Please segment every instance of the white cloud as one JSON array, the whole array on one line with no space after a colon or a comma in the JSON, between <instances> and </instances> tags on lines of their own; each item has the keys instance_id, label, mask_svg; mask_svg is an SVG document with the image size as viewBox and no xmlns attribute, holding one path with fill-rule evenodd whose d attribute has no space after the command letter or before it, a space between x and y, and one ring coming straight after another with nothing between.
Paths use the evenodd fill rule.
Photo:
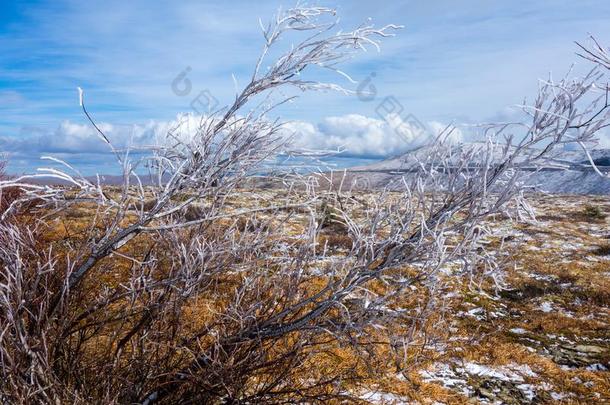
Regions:
<instances>
[{"instance_id":1,"label":"white cloud","mask_svg":"<svg viewBox=\"0 0 610 405\"><path fill-rule=\"evenodd\" d=\"M388 115L385 120L356 114L346 115L326 118L316 125L309 122L297 121L287 124L286 128L294 137L294 146L303 148L331 150L344 149L346 155L366 157L387 157L412 149L429 141L446 127L442 123L434 122L424 124L418 121L412 116L405 118L395 115ZM460 141L463 137L461 131L455 130L450 139L454 141Z\"/></svg>"},{"instance_id":2,"label":"white cloud","mask_svg":"<svg viewBox=\"0 0 610 405\"><path fill-rule=\"evenodd\" d=\"M85 153L103 154L111 151L103 141L93 125L76 123L67 120L60 123L54 131L45 133L42 129L30 128L21 131L34 134L22 138L12 137L0 137L0 149L23 155L34 155L48 153L74 154ZM163 142L170 131L182 138L191 136L195 133L202 117L189 114L177 116L175 120L167 121L157 121L151 120L143 124L127 125L116 125L102 122L96 124L104 134L112 143L116 149L123 149L133 147L142 147L156 145Z\"/></svg>"},{"instance_id":3,"label":"white cloud","mask_svg":"<svg viewBox=\"0 0 610 405\"><path fill-rule=\"evenodd\" d=\"M292 137L292 148L310 150L343 150L342 157L383 158L394 156L430 142L446 129L447 125L437 121L422 123L412 116L402 117L390 115L384 119L355 114L327 117L316 123L305 121L292 121L285 124L285 134ZM78 166L92 163L110 165L113 159L110 154L110 150L90 124L62 121L55 130L48 132L34 128L26 129L30 136L18 137L0 137L0 150L9 152L12 156L11 160L31 169L40 165L38 158L42 155L57 156ZM205 116L190 114L183 114L170 121L151 121L134 125L119 125L102 122L97 125L111 141L116 149L136 148L162 144L167 142L167 135L170 131L177 137L184 140L193 137ZM455 127L448 137L449 141L454 143L474 141L478 139L476 131L468 131ZM603 133L599 135L599 147L610 148L610 134Z\"/></svg>"},{"instance_id":4,"label":"white cloud","mask_svg":"<svg viewBox=\"0 0 610 405\"><path fill-rule=\"evenodd\" d=\"M317 123L302 121L291 121L285 125L286 136L292 136L292 147L296 149L319 150L343 150L343 156L383 158L396 155L428 142L446 127L442 123L430 122L424 126L412 117L403 119L394 115L388 116L385 120L356 114L350 114L339 116L328 117ZM30 167L38 166L37 159L42 155L56 155L77 165L84 160L94 159L111 161L110 150L100 137L93 126L87 123L76 123L69 121L62 121L55 130L48 132L35 128L23 129L30 135L22 137L0 137L0 149L8 152L13 155L13 161L31 161ZM135 125L119 125L102 122L97 124L116 149L136 148L162 144L167 142L167 135L170 131L176 136L182 139L187 139L195 135L200 124L207 117L193 114L183 114L170 121L151 121ZM460 141L463 137L461 131L457 130L451 136L452 141Z\"/></svg>"},{"instance_id":5,"label":"white cloud","mask_svg":"<svg viewBox=\"0 0 610 405\"><path fill-rule=\"evenodd\" d=\"M447 125L437 121L434 121L427 123L431 133L437 135L442 133L447 135L447 140L454 143L466 142L468 137L464 133L461 129L456 127L448 128Z\"/></svg>"},{"instance_id":6,"label":"white cloud","mask_svg":"<svg viewBox=\"0 0 610 405\"><path fill-rule=\"evenodd\" d=\"M601 133L597 136L598 142L597 148L606 148L610 149L610 133L608 132L603 132L605 133Z\"/></svg>"}]
</instances>

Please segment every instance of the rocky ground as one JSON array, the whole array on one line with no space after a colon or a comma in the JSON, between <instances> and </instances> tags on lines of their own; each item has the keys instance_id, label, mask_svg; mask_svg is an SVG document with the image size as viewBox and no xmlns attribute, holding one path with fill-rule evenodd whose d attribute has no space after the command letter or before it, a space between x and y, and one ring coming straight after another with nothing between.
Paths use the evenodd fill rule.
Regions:
<instances>
[{"instance_id":1,"label":"rocky ground","mask_svg":"<svg viewBox=\"0 0 610 405\"><path fill-rule=\"evenodd\" d=\"M501 248L508 259L509 265L500 286L494 284L478 285L452 281L445 297L448 328L447 338L441 340L433 350L426 351L427 359L410 372L391 377L384 387L364 394L363 398L373 403L495 403L518 404L553 403L610 403L610 217L610 197L540 196L530 198L537 211L537 222L512 224L505 220L493 221L492 226L498 234L509 235L508 240ZM490 240L490 247L500 249L498 241Z\"/></svg>"},{"instance_id":2,"label":"rocky ground","mask_svg":"<svg viewBox=\"0 0 610 405\"><path fill-rule=\"evenodd\" d=\"M476 403L512 404L563 403L610 403L610 196L545 195L537 194L527 198L535 210L536 220L516 223L505 217L492 218L488 224L494 233L487 242L490 250L504 259L504 270L494 282L468 279L454 274L450 266L446 269L442 305L442 320L436 330L432 329L426 346L402 374L390 371L356 394L366 402L378 404L453 404ZM324 236L336 255L345 255L348 250L342 239L329 234ZM256 195L268 201L276 201L275 191L268 190ZM301 232L297 215L291 233L297 235ZM254 204L255 198L247 198L234 205ZM360 201L372 196L372 192L357 194Z\"/></svg>"},{"instance_id":3,"label":"rocky ground","mask_svg":"<svg viewBox=\"0 0 610 405\"><path fill-rule=\"evenodd\" d=\"M436 329L432 328L425 345L402 373L388 366L388 373L373 380L363 389L352 392L368 403L385 404L434 404L494 403L517 404L558 403L610 403L610 196L541 195L531 195L529 200L535 210L537 219L525 222L511 222L508 218L498 217L488 221L493 234L487 241L489 250L504 258L504 272L494 282L470 279L454 274L450 265L445 272L438 325ZM236 209L275 203L285 197L278 190L268 189L241 193L227 203ZM325 238L335 255L344 255L349 250L342 235L325 234ZM289 236L301 237L307 217L306 213L297 213L289 227ZM78 220L89 215L89 211L76 209L68 215ZM366 200L373 192L358 193L358 201Z\"/></svg>"}]
</instances>

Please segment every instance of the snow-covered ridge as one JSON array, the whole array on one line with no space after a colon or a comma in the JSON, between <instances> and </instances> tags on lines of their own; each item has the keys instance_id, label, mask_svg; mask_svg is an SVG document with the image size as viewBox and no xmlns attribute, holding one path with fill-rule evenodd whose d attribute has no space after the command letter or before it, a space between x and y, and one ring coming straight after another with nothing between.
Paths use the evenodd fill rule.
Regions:
<instances>
[{"instance_id":1,"label":"snow-covered ridge","mask_svg":"<svg viewBox=\"0 0 610 405\"><path fill-rule=\"evenodd\" d=\"M606 195L610 194L610 149L595 149L589 152L593 160L599 170L608 176L601 176L593 169L584 151L568 151L557 153L551 161L549 167L538 171L533 168L525 168L524 170L532 172L526 177L526 184L536 191L558 194L583 194ZM388 159L365 166L354 167L350 169L350 175L366 178L366 182L373 187L382 187L397 175L408 175L409 169L417 159L419 155L426 153L425 149L418 149L393 158ZM467 144L458 146L464 148L473 147Z\"/></svg>"}]
</instances>

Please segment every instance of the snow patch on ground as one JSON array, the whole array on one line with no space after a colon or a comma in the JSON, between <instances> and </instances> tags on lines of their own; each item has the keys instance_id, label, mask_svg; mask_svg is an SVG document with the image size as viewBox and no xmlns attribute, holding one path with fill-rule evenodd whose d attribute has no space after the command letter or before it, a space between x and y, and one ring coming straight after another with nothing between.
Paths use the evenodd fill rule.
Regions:
<instances>
[{"instance_id":1,"label":"snow patch on ground","mask_svg":"<svg viewBox=\"0 0 610 405\"><path fill-rule=\"evenodd\" d=\"M525 365L512 365L493 368L491 367L470 362L465 364L464 368L467 373L473 375L498 379L503 381L518 382L524 382L523 376L531 377L535 377L538 375L533 372L529 366Z\"/></svg>"},{"instance_id":2,"label":"snow patch on ground","mask_svg":"<svg viewBox=\"0 0 610 405\"><path fill-rule=\"evenodd\" d=\"M587 367L586 369L589 371L607 371L608 369L607 367L602 364L598 363L594 364L592 364Z\"/></svg>"},{"instance_id":3,"label":"snow patch on ground","mask_svg":"<svg viewBox=\"0 0 610 405\"><path fill-rule=\"evenodd\" d=\"M536 393L535 386L531 384L520 384L516 386L525 396L529 401L531 401L536 397Z\"/></svg>"},{"instance_id":4,"label":"snow patch on ground","mask_svg":"<svg viewBox=\"0 0 610 405\"><path fill-rule=\"evenodd\" d=\"M419 371L424 381L437 383L445 387L461 393L466 396L470 396L475 392L474 389L468 382L469 378L477 377L494 379L515 384L516 388L523 392L524 395L531 400L535 397L536 387L526 382L524 377L534 378L539 376L528 365L522 364L511 364L499 367L495 367L469 362L461 366L456 364L438 363L434 364L429 370Z\"/></svg>"},{"instance_id":5,"label":"snow patch on ground","mask_svg":"<svg viewBox=\"0 0 610 405\"><path fill-rule=\"evenodd\" d=\"M420 374L424 381L438 383L444 387L452 389L462 393L463 395L468 396L472 395L473 391L468 385L467 380L461 377L464 374L458 374L449 364L443 363L437 363L429 370L420 371Z\"/></svg>"},{"instance_id":6,"label":"snow patch on ground","mask_svg":"<svg viewBox=\"0 0 610 405\"><path fill-rule=\"evenodd\" d=\"M539 308L542 312L548 313L554 310L554 309L551 302L545 301L546 302L542 302Z\"/></svg>"}]
</instances>

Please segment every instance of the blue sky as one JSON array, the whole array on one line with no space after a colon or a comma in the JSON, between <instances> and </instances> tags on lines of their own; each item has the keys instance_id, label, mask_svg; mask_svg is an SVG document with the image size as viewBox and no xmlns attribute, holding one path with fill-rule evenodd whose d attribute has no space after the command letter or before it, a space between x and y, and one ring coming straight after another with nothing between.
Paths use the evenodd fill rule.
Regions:
<instances>
[{"instance_id":1,"label":"blue sky","mask_svg":"<svg viewBox=\"0 0 610 405\"><path fill-rule=\"evenodd\" d=\"M164 129L179 113L191 111L189 104L200 91L207 90L222 104L228 103L234 93L233 73L240 84L246 80L262 44L257 18L268 19L279 6L289 7L293 2L265 1L152 1L0 0L0 150L12 154L12 171L33 170L42 154L55 154L72 162L89 172L110 170L110 162L79 110L76 86L84 87L89 109L117 140L132 137L145 140ZM509 107L534 94L539 77L564 74L574 61L581 70L588 65L575 56L574 40L585 41L589 32L605 43L610 42L610 2L604 0L508 1L471 0L387 1L334 1L309 3L338 8L341 28L350 28L370 17L375 24L404 24L397 37L386 40L381 53L370 52L347 64L344 69L360 82L370 76L378 94L375 100L367 102L340 94L305 94L296 102L277 112L284 118L296 121L304 147L346 147L350 156L379 158L397 153L410 145L389 132L375 109L386 96L393 96L404 107L404 114L412 114L429 128L452 122L461 124L504 119L514 114ZM171 89L172 80L187 67L192 68L188 76L194 88L188 96L177 96ZM465 128L462 134L465 139L469 136Z\"/></svg>"}]
</instances>

